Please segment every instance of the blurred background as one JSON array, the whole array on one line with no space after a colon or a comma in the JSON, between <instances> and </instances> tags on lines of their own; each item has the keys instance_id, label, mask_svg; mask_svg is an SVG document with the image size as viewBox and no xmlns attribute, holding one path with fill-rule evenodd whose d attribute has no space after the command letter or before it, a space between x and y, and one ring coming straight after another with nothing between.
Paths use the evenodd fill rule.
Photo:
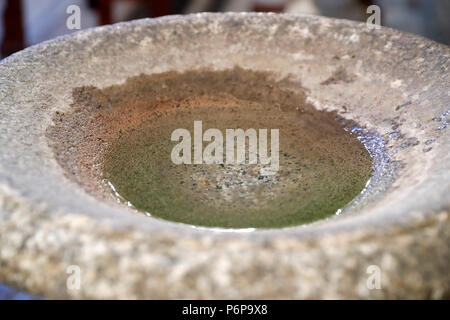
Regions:
<instances>
[{"instance_id":1,"label":"blurred background","mask_svg":"<svg viewBox=\"0 0 450 320\"><path fill-rule=\"evenodd\" d=\"M362 21L366 21L369 15L366 11L368 6L374 4L381 8L381 24L427 37L442 43L450 45L450 0L0 0L0 38L1 48L0 57L5 57L28 46L65 34L76 31L66 28L66 21L69 15L66 11L69 5L77 5L81 10L81 29L123 21L147 17L154 17L172 14L183 14L207 11L211 12L244 11L304 13Z\"/></svg>"},{"instance_id":2,"label":"blurred background","mask_svg":"<svg viewBox=\"0 0 450 320\"><path fill-rule=\"evenodd\" d=\"M450 46L450 0L0 0L0 58L5 57L28 46L62 35L77 31L69 29L66 24L69 15L66 11L69 5L76 5L80 8L81 16L81 29L91 28L100 25L147 17L154 17L172 14L183 14L207 11L212 12L242 11L303 13L363 21L368 19L367 7L371 5L378 5L381 10L381 25L391 27L421 35ZM19 292L12 288L0 284L0 299L35 299L35 297Z\"/></svg>"}]
</instances>

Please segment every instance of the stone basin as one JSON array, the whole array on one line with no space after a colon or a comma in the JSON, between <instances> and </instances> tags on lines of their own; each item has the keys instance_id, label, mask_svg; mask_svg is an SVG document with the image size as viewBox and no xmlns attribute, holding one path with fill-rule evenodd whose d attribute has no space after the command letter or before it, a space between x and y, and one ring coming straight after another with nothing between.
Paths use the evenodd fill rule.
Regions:
<instances>
[{"instance_id":1,"label":"stone basin","mask_svg":"<svg viewBox=\"0 0 450 320\"><path fill-rule=\"evenodd\" d=\"M273 298L450 298L450 226L449 219L450 161L448 125L450 114L450 48L432 41L387 28L370 29L363 23L302 15L237 13L215 14L206 13L139 20L86 30L33 46L2 60L0 68L0 281L39 296L53 298L210 298L214 299ZM277 81L288 80L289 84L301 88L305 103L319 111L334 112L339 121L358 124L350 128L371 139L362 141L373 159L373 176L362 192L334 215L316 222L278 228L232 228L202 227L146 216L96 187L89 170L95 163L81 161L102 153L102 148L84 150L80 157L60 157L61 152L79 156L79 145L57 144L54 128L58 120L73 111L80 88L95 88L96 92L120 91L120 86L150 75L210 70L215 73L235 68L267 73ZM74 267L81 272L79 289L67 285ZM374 270L379 272L380 285L373 287L368 282ZM84 121L71 122L72 133L85 130ZM108 129L118 132L126 123L118 121Z\"/></svg>"}]
</instances>

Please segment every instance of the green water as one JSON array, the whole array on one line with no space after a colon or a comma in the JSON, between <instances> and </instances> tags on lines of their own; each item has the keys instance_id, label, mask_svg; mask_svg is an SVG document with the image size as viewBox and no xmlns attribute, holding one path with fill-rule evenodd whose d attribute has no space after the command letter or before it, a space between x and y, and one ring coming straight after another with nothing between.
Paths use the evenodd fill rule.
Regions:
<instances>
[{"instance_id":1,"label":"green water","mask_svg":"<svg viewBox=\"0 0 450 320\"><path fill-rule=\"evenodd\" d=\"M230 228L277 228L313 222L333 215L363 190L372 173L372 160L363 145L335 121L333 115L321 112L310 112L282 111L279 107L268 104L236 99L232 101L214 97L209 101L198 103L194 108L182 108L145 119L140 124L124 133L111 144L103 163L103 175L113 186L122 199L129 202L137 209L159 218L193 225ZM178 128L186 128L194 137L193 126L195 119L203 122L203 132L210 127L224 131L229 128L279 129L280 155L280 169L274 176L265 176L261 174L262 165L181 164L176 166L171 159L171 150L178 142L170 141L171 133Z\"/></svg>"}]
</instances>

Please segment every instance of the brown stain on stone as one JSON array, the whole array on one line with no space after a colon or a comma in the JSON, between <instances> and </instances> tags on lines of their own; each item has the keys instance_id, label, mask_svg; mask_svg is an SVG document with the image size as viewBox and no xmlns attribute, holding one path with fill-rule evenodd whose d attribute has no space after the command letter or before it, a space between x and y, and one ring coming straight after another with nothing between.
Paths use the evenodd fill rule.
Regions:
<instances>
[{"instance_id":1,"label":"brown stain on stone","mask_svg":"<svg viewBox=\"0 0 450 320\"><path fill-rule=\"evenodd\" d=\"M350 83L355 81L357 77L353 74L348 72L344 67L340 66L335 71L329 78L321 83L321 85L326 85L342 83Z\"/></svg>"}]
</instances>

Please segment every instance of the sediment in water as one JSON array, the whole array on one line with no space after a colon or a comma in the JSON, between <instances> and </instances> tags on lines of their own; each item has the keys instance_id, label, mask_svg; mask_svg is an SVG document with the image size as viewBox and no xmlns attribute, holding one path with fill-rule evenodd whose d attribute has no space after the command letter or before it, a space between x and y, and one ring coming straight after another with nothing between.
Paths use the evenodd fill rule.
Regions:
<instances>
[{"instance_id":1,"label":"sediment in water","mask_svg":"<svg viewBox=\"0 0 450 320\"><path fill-rule=\"evenodd\" d=\"M115 187L114 198L130 204L139 210L164 219L196 225L235 228L275 228L306 223L330 216L349 202L363 190L372 173L372 159L355 134L345 129L333 112L318 111L305 102L305 95L301 87L288 79L276 81L270 73L236 69L221 71L191 71L183 73L172 72L155 75L143 75L129 79L124 84L101 89L90 87L76 88L73 93L74 102L70 111L54 115L55 124L46 131L59 163L68 171L68 176L81 184L89 191L104 197L110 197L112 193L107 185ZM217 128L223 132L229 128L279 129L280 152L280 169L274 176L261 175L262 166L221 164L207 165L175 165L171 160L171 151L176 142L170 141L171 133L178 128L187 128L192 134L193 122L201 119L204 129Z\"/></svg>"}]
</instances>

